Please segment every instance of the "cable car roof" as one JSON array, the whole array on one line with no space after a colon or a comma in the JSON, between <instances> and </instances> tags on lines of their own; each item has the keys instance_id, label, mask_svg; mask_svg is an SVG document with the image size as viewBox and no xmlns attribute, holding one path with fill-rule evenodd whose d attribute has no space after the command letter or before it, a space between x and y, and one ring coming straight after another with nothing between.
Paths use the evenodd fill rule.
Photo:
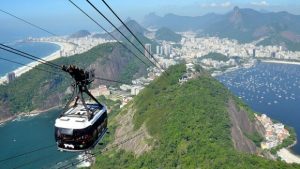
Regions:
<instances>
[{"instance_id":1,"label":"cable car roof","mask_svg":"<svg viewBox=\"0 0 300 169\"><path fill-rule=\"evenodd\" d=\"M82 129L86 128L94 123L97 119L101 117L104 112L106 111L106 107L104 105L102 109L101 109L95 104L87 104L88 108L93 112L94 116L93 118L89 120L88 118L88 114L84 106L79 104L75 108L71 108L60 117L56 119L55 123L55 127L61 128L76 129Z\"/></svg>"}]
</instances>

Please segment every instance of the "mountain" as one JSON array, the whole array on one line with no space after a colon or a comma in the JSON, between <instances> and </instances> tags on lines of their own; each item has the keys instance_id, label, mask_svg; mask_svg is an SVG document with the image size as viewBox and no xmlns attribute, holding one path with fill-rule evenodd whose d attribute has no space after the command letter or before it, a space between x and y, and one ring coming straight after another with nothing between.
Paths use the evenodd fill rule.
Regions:
<instances>
[{"instance_id":1,"label":"mountain","mask_svg":"<svg viewBox=\"0 0 300 169\"><path fill-rule=\"evenodd\" d=\"M169 28L174 31L193 31L201 33L203 35L208 35L217 36L225 38L231 38L236 39L242 42L248 42L259 39L263 37L269 37L274 43L276 38L276 44L281 44L289 48L289 45L284 41L292 42L298 44L300 41L300 16L291 14L286 12L261 12L251 9L241 9L236 6L233 10L225 14L213 14L213 13L201 16L196 17L180 16L172 14L168 14L163 17L158 16L152 13L146 16L143 23L147 27L153 27L158 28L165 27ZM279 40L281 38L284 40Z\"/></svg>"},{"instance_id":2,"label":"mountain","mask_svg":"<svg viewBox=\"0 0 300 169\"><path fill-rule=\"evenodd\" d=\"M262 128L261 124L256 121L252 111L240 100L231 94L226 87L198 67L198 72L194 79L180 85L177 79L181 78L186 71L185 65L177 65L168 69L168 74L164 73L162 76L155 80L121 110L111 115L109 127L112 134L106 136L104 144L97 148L102 150L107 143L109 150L97 155L95 165L91 168L185 168L229 168L233 169L238 168L296 168L300 165L292 165L279 161L268 160L259 156L264 153L257 146L261 140Z\"/></svg>"},{"instance_id":3,"label":"mountain","mask_svg":"<svg viewBox=\"0 0 300 169\"><path fill-rule=\"evenodd\" d=\"M69 36L69 38L81 38L86 37L92 34L88 31L86 30L81 30L77 32L76 32Z\"/></svg>"},{"instance_id":4,"label":"mountain","mask_svg":"<svg viewBox=\"0 0 300 169\"><path fill-rule=\"evenodd\" d=\"M21 112L28 112L39 109L40 110L45 110L57 106L63 106L67 99L69 98L67 90L72 83L71 79L67 73L61 72L61 74L50 74L36 69L32 69L18 78L13 82L7 85L0 85L0 120L9 118L10 117ZM127 50L118 44L114 43L106 43L93 48L90 51L70 57L65 57L54 60L53 62L59 65L67 65L72 64L85 69L95 69L95 76L103 78L129 82L134 78L138 77L146 73L146 67ZM37 68L57 72L46 65L38 65ZM107 82L95 80L93 84L96 87L102 84L107 84ZM112 85L117 85L114 82Z\"/></svg>"},{"instance_id":5,"label":"mountain","mask_svg":"<svg viewBox=\"0 0 300 169\"><path fill-rule=\"evenodd\" d=\"M182 36L178 34L177 34L171 30L167 28L161 28L157 30L155 34L155 39L160 40L171 41L176 42L180 42L182 38Z\"/></svg>"},{"instance_id":6,"label":"mountain","mask_svg":"<svg viewBox=\"0 0 300 169\"><path fill-rule=\"evenodd\" d=\"M143 44L152 44L152 51L155 51L155 47L157 44L157 43L151 40L145 36L145 35L149 33L149 31L143 27L134 20L129 20L126 22L125 23L127 26L141 42ZM126 28L124 25L121 25L118 29L134 44L143 52L144 50L143 48L134 37ZM119 33L116 29L111 32L110 33L119 40L124 42L131 50L137 50ZM113 40L113 38L108 34L98 34L94 36L106 39Z\"/></svg>"},{"instance_id":7,"label":"mountain","mask_svg":"<svg viewBox=\"0 0 300 169\"><path fill-rule=\"evenodd\" d=\"M145 36L143 35L149 32L148 30L144 28L134 20L129 20L126 22L125 23L130 30L137 36ZM123 24L122 26L121 24L121 26L117 28L126 36L130 39L133 37L130 33ZM113 35L118 39L124 39L124 38L116 29L111 32L112 36ZM107 39L111 39L111 38L107 33L106 36Z\"/></svg>"},{"instance_id":8,"label":"mountain","mask_svg":"<svg viewBox=\"0 0 300 169\"><path fill-rule=\"evenodd\" d=\"M270 13L263 13L250 9L241 9L235 6L234 10L225 15L224 19L207 26L204 33L212 34L216 34L222 37L227 37L237 39L243 42L247 42L261 38L266 36L271 37L278 35L286 39L289 39L281 33L287 32L296 34L300 34L300 16L293 15L286 12ZM294 41L292 38L288 40Z\"/></svg>"},{"instance_id":9,"label":"mountain","mask_svg":"<svg viewBox=\"0 0 300 169\"><path fill-rule=\"evenodd\" d=\"M211 53L210 53L199 58L200 60L207 59L211 59L213 60L226 62L227 61L231 59L229 58L225 55L219 53L215 53L213 52Z\"/></svg>"},{"instance_id":10,"label":"mountain","mask_svg":"<svg viewBox=\"0 0 300 169\"><path fill-rule=\"evenodd\" d=\"M185 16L180 16L173 14L167 14L163 17L158 16L154 13L150 13L150 14L145 16L143 23L144 27L159 28L166 27L176 32L191 31L197 31L202 28L211 23L212 23L218 19L219 15L213 14L213 13L202 16L193 17Z\"/></svg>"}]
</instances>

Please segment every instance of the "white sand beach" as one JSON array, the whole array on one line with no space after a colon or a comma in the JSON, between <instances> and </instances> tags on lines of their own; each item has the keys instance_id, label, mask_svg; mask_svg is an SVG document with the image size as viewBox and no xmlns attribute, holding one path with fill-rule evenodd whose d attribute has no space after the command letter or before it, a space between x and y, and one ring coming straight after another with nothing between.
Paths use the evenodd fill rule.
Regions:
<instances>
[{"instance_id":1,"label":"white sand beach","mask_svg":"<svg viewBox=\"0 0 300 169\"><path fill-rule=\"evenodd\" d=\"M277 152L277 155L286 162L289 163L295 163L300 164L300 157L295 155L288 150L289 149L283 148L281 149Z\"/></svg>"},{"instance_id":2,"label":"white sand beach","mask_svg":"<svg viewBox=\"0 0 300 169\"><path fill-rule=\"evenodd\" d=\"M273 60L261 60L262 62L267 63L272 63L283 64L287 64L300 65L300 62L288 61Z\"/></svg>"},{"instance_id":3,"label":"white sand beach","mask_svg":"<svg viewBox=\"0 0 300 169\"><path fill-rule=\"evenodd\" d=\"M75 48L74 44L70 43L63 42L59 42L47 41L47 43L52 43L60 46L60 50L57 51L45 57L43 57L44 60L49 61L54 60L60 57L60 51L73 51ZM15 73L16 77L18 77L30 70L34 67L40 64L41 63L36 61L28 64L27 64L28 66L23 66L13 71ZM6 76L4 76L0 78L0 84L2 84L7 81L7 80ZM28 67L29 65L31 67Z\"/></svg>"}]
</instances>

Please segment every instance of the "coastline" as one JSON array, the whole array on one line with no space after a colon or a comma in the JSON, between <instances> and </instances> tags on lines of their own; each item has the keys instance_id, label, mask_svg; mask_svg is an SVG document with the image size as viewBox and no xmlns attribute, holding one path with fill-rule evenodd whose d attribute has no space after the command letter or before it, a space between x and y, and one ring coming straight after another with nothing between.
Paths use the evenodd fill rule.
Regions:
<instances>
[{"instance_id":1,"label":"coastline","mask_svg":"<svg viewBox=\"0 0 300 169\"><path fill-rule=\"evenodd\" d=\"M268 63L283 64L289 64L296 65L300 65L300 62L291 61L287 61L273 60L262 60L260 61L264 63Z\"/></svg>"},{"instance_id":2,"label":"coastline","mask_svg":"<svg viewBox=\"0 0 300 169\"><path fill-rule=\"evenodd\" d=\"M4 124L17 118L17 116L16 115L12 115L12 116L5 118L1 120L0 121L0 126L4 125Z\"/></svg>"},{"instance_id":3,"label":"coastline","mask_svg":"<svg viewBox=\"0 0 300 169\"><path fill-rule=\"evenodd\" d=\"M30 112L21 112L16 114L18 115L13 115L10 117L0 120L0 126L5 125L5 123L15 120L18 118L27 117L31 117L39 115L52 110L59 108L61 106L56 106L46 109L42 110L38 109L36 109Z\"/></svg>"},{"instance_id":4,"label":"coastline","mask_svg":"<svg viewBox=\"0 0 300 169\"><path fill-rule=\"evenodd\" d=\"M283 161L289 164L294 164L292 163L299 164L300 164L300 156L292 152L290 148L296 145L297 144L297 140L292 144L287 147L282 148L276 152L277 156ZM269 60L259 60L263 63L281 64L298 65L300 65L300 62L291 61ZM212 77L217 77L221 75L225 74L232 71L225 71L218 74L216 74ZM239 68L232 70L235 71L242 68L246 68L246 69L250 68L255 65L254 63L254 65L247 67L237 67Z\"/></svg>"},{"instance_id":5,"label":"coastline","mask_svg":"<svg viewBox=\"0 0 300 169\"><path fill-rule=\"evenodd\" d=\"M70 43L64 42L47 41L46 43L50 43L55 44L61 47L60 48L60 49L51 54L47 56L41 58L47 61L51 61L57 59L61 57L60 52L63 51L70 51L74 50L74 45ZM18 77L32 69L33 69L32 67L34 67L42 63L35 61L28 64L27 64L28 66L24 66L20 67L13 71L14 72L16 77ZM7 80L6 75L1 77L0 78L0 85L6 82ZM36 42L34 43L38 43L40 42ZM29 65L30 67L28 67Z\"/></svg>"},{"instance_id":6,"label":"coastline","mask_svg":"<svg viewBox=\"0 0 300 169\"><path fill-rule=\"evenodd\" d=\"M293 163L300 164L300 156L298 156L293 153L288 149L290 148L284 148L280 149L277 153L277 154L281 159L287 163Z\"/></svg>"},{"instance_id":7,"label":"coastline","mask_svg":"<svg viewBox=\"0 0 300 169\"><path fill-rule=\"evenodd\" d=\"M291 164L292 163L300 164L300 156L293 153L290 149L292 147L297 144L297 140L295 140L293 144L292 144L287 147L281 149L277 151L277 156L281 158L281 159L287 163Z\"/></svg>"}]
</instances>

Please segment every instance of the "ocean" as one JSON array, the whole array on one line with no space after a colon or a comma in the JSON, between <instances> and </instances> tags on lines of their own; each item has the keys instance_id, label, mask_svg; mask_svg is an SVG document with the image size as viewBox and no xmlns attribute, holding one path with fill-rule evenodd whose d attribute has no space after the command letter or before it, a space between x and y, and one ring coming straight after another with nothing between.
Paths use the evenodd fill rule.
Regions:
<instances>
[{"instance_id":1,"label":"ocean","mask_svg":"<svg viewBox=\"0 0 300 169\"><path fill-rule=\"evenodd\" d=\"M79 154L77 153L70 153L57 151L54 138L54 121L61 111L57 110L52 110L54 111L47 112L34 117L25 117L12 121L0 126L0 151L1 149L0 158L0 169L20 168L24 169L45 168L54 168L65 165L72 161L75 161ZM7 45L31 54L38 57L42 58L51 54L60 49L60 46L51 43L21 42L16 42L14 43L7 43ZM0 49L0 57L26 64L33 62L34 61L7 52ZM20 65L1 60L0 61L0 76L3 76L8 73L22 66ZM40 148L44 149L28 154L26 152L27 152L39 149ZM22 153L26 153L16 158L8 159L7 158L22 154Z\"/></svg>"},{"instance_id":2,"label":"ocean","mask_svg":"<svg viewBox=\"0 0 300 169\"><path fill-rule=\"evenodd\" d=\"M0 151L1 149L0 158L0 169L10 169L17 168L28 169L43 168L47 169L52 168L56 168L60 166L63 166L71 162L75 162L79 154L78 153L62 152L58 151L55 144L54 133L54 127L55 119L59 116L60 110L54 110L32 117L23 117L7 123L1 126L0 127ZM21 156L3 161L2 160L22 154L22 152L27 154ZM30 153L26 153L27 152L34 151L32 150L39 150L34 152ZM37 149L43 148L40 150Z\"/></svg>"},{"instance_id":3,"label":"ocean","mask_svg":"<svg viewBox=\"0 0 300 169\"><path fill-rule=\"evenodd\" d=\"M254 111L263 113L274 119L294 128L296 132L298 143L293 147L291 149L295 154L300 155L300 122L299 124L300 116L300 72L300 66L298 65L277 64L263 63L258 63L257 65L249 69L242 69L225 74L217 78L221 82L231 90L236 95L246 102Z\"/></svg>"},{"instance_id":4,"label":"ocean","mask_svg":"<svg viewBox=\"0 0 300 169\"><path fill-rule=\"evenodd\" d=\"M60 46L59 46L55 44L48 43L32 42L13 42L15 43L11 43L5 44L11 47L15 48L33 55L37 57L42 58L51 54L55 52L60 49ZM1 77L10 72L22 66L18 64L5 61L0 59L0 77ZM0 50L0 57L3 58L26 64L33 62L32 60L13 54L3 50Z\"/></svg>"}]
</instances>

